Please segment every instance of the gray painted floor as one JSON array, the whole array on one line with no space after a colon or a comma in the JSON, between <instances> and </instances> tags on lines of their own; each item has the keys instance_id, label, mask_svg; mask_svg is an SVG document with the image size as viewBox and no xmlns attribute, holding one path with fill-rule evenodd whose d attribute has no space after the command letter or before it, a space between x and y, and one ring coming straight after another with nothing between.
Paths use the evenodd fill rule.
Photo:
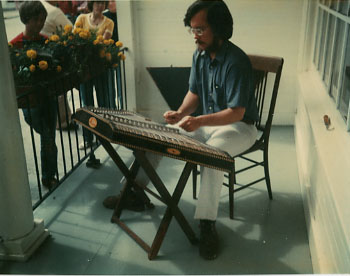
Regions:
<instances>
[{"instance_id":1,"label":"gray painted floor","mask_svg":"<svg viewBox=\"0 0 350 276\"><path fill-rule=\"evenodd\" d=\"M293 127L273 127L270 144L270 170L274 199L269 201L264 182L235 195L235 220L230 220L228 214L228 190L223 186L217 222L217 229L220 236L221 248L219 257L213 261L206 261L199 258L197 246L191 245L174 219L172 222L156 260L149 261L145 252L126 234L115 224L109 222L113 211L105 209L102 205L102 200L107 196L118 192L121 187L119 183L121 175L102 147L97 150L96 155L104 165L98 170L86 168L84 164L79 168L41 205L34 212L35 218L42 218L51 235L26 263L8 262L0 262L0 273L7 274L297 274L312 274L312 268L301 196L297 173ZM165 208L161 203L154 199L155 209L141 213L123 212L122 217L130 227L149 243L152 241ZM159 175L171 190L177 180L184 163L176 160L164 158L158 170ZM196 201L192 199L192 183L190 179L180 202L180 208L184 213L195 232L199 234L198 222L193 219ZM116 147L127 164L131 162L132 154L124 148ZM251 173L247 177L259 177L262 173L260 169Z\"/></svg>"}]
</instances>

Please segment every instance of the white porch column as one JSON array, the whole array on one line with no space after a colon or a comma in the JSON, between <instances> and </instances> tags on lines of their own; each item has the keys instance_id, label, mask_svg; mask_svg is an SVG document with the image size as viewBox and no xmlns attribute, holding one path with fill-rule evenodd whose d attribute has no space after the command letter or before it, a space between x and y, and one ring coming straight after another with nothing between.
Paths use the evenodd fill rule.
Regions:
<instances>
[{"instance_id":1,"label":"white porch column","mask_svg":"<svg viewBox=\"0 0 350 276\"><path fill-rule=\"evenodd\" d=\"M27 260L48 235L48 231L44 228L43 220L34 220L32 209L31 199L21 130L15 95L15 91L10 61L8 53L8 47L2 5L0 0L0 125L2 130L0 137L0 240L0 260L18 260L23 261Z\"/></svg>"}]
</instances>

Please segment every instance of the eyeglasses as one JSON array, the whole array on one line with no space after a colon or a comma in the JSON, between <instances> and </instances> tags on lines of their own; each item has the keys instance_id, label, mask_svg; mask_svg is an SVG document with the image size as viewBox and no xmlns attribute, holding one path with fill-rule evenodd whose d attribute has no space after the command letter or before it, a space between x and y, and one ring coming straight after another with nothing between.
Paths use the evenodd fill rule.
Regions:
<instances>
[{"instance_id":1,"label":"eyeglasses","mask_svg":"<svg viewBox=\"0 0 350 276\"><path fill-rule=\"evenodd\" d=\"M198 36L202 36L204 32L207 27L203 27L193 28L189 27L188 30L189 34L193 34Z\"/></svg>"}]
</instances>

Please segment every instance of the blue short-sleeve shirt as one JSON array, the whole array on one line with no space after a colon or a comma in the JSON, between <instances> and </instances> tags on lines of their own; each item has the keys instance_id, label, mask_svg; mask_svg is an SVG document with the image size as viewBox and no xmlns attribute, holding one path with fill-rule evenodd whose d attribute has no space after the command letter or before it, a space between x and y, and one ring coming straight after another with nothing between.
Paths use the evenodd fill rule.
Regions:
<instances>
[{"instance_id":1,"label":"blue short-sleeve shirt","mask_svg":"<svg viewBox=\"0 0 350 276\"><path fill-rule=\"evenodd\" d=\"M243 118L255 121L259 118L254 94L252 66L248 57L241 49L229 41L225 41L217 53L215 59L211 60L209 54L204 51L201 52L197 50L194 52L189 82L189 90L199 96L202 107L203 114L209 114L218 112L228 108L240 107L244 107L246 110Z\"/></svg>"}]
</instances>

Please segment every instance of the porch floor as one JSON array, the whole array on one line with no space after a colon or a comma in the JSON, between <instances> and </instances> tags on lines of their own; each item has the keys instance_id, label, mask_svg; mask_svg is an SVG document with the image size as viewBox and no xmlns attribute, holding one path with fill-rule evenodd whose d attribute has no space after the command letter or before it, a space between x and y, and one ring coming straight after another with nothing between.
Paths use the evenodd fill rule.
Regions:
<instances>
[{"instance_id":1,"label":"porch floor","mask_svg":"<svg viewBox=\"0 0 350 276\"><path fill-rule=\"evenodd\" d=\"M104 208L102 202L106 196L118 193L121 187L119 181L123 177L101 146L96 152L96 157L101 159L102 167L97 170L88 168L83 164L48 198L34 212L35 218L43 219L51 235L26 263L0 261L0 273L5 274L300 274L312 274L312 267L307 235L307 231L299 185L296 160L293 127L273 127L270 143L270 171L274 200L269 200L264 182L235 194L235 220L230 220L228 214L228 188L222 189L217 226L221 244L220 255L215 261L205 261L199 257L197 246L190 244L175 220L172 221L157 258L149 262L146 252L141 248L117 225L110 222L112 211ZM122 217L130 227L150 244L166 207L157 200L151 199L157 208L140 213L123 212ZM174 186L185 162L164 158L158 170L160 177L170 187ZM194 231L199 234L198 222L193 219L196 201L192 199L192 181L189 180L179 205ZM116 146L118 152L129 165L132 160L132 153L123 147ZM259 169L248 176L258 177L263 172Z\"/></svg>"}]
</instances>

